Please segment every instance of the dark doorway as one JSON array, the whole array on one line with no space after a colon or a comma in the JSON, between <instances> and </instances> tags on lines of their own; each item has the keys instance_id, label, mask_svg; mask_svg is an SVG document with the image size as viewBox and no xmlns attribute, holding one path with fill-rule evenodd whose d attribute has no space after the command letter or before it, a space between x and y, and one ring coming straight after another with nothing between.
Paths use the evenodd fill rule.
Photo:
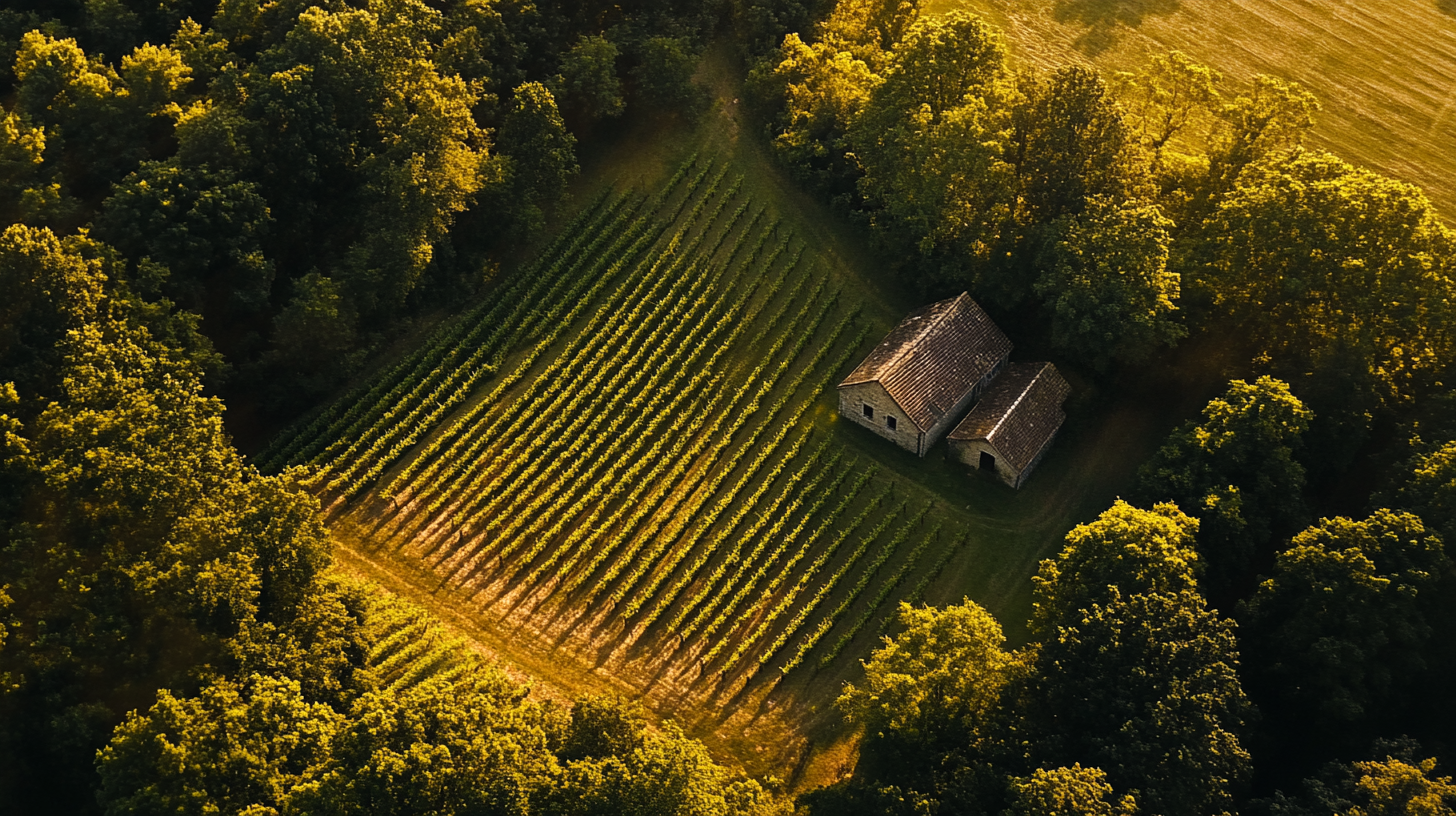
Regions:
<instances>
[{"instance_id":1,"label":"dark doorway","mask_svg":"<svg viewBox=\"0 0 1456 816\"><path fill-rule=\"evenodd\" d=\"M995 458L992 454L985 452L980 453L979 467L981 470L990 471L995 471Z\"/></svg>"}]
</instances>

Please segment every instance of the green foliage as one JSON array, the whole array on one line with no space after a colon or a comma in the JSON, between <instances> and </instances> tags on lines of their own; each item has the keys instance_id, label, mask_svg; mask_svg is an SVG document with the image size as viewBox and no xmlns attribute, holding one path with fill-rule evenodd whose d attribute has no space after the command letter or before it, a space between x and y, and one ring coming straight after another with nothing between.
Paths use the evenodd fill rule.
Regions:
<instances>
[{"instance_id":1,"label":"green foliage","mask_svg":"<svg viewBox=\"0 0 1456 816\"><path fill-rule=\"evenodd\" d=\"M1351 166L1328 154L1293 153L1247 169L1206 225L1210 264L1189 283L1246 332L1275 368L1298 376L1333 367L1342 375L1372 379L1379 399L1393 404L1409 398L1451 360L1456 343L1448 310L1453 297L1449 267L1453 253L1452 237L1418 189ZM1352 352L1359 369L1343 368Z\"/></svg>"},{"instance_id":2,"label":"green foliage","mask_svg":"<svg viewBox=\"0 0 1456 816\"><path fill-rule=\"evenodd\" d=\"M616 71L616 61L619 53L616 45L604 37L583 35L562 57L559 82L565 98L589 121L618 116L624 109L621 84Z\"/></svg>"},{"instance_id":3,"label":"green foliage","mask_svg":"<svg viewBox=\"0 0 1456 816\"><path fill-rule=\"evenodd\" d=\"M1134 794L1140 806L1150 812L1187 816L1224 810L1250 774L1250 757L1238 738L1251 709L1238 679L1238 654L1233 625L1209 611L1195 590L1127 596L1113 588L1107 602L1079 610L1050 633L1036 652L1029 688L1019 708L1027 722L1020 733L1026 749L1043 768L1078 764L1103 770L1114 789Z\"/></svg>"},{"instance_id":4,"label":"green foliage","mask_svg":"<svg viewBox=\"0 0 1456 816\"><path fill-rule=\"evenodd\" d=\"M1341 816L1397 816L1401 814L1416 814L1436 816L1449 816L1456 813L1456 787L1449 776L1438 777L1433 775L1436 767L1436 759L1426 759L1414 764L1388 757L1383 761L1369 761L1352 763L1356 777L1354 797L1357 803Z\"/></svg>"},{"instance_id":5,"label":"green foliage","mask_svg":"<svg viewBox=\"0 0 1456 816\"><path fill-rule=\"evenodd\" d=\"M1199 524L1172 504L1158 504L1150 511L1137 508L1119 500L1093 522L1077 526L1066 535L1066 545L1055 559L1042 560L1038 574L1032 578L1034 592L1032 630L1043 638L1054 635L1058 627L1077 621L1085 611L1111 602L1114 598L1156 593L1174 595L1187 591L1196 592L1200 563L1193 546Z\"/></svg>"},{"instance_id":6,"label":"green foliage","mask_svg":"<svg viewBox=\"0 0 1456 816\"><path fill-rule=\"evenodd\" d=\"M1065 216L1081 214L1092 197L1105 196L1116 201L1128 197L1134 168L1130 147L1132 139L1122 115L1105 82L1093 71L1077 66L1058 69L1048 80L1025 83L1023 101L1016 107L1010 157L1021 184L1024 218L1031 224L1047 224Z\"/></svg>"},{"instance_id":7,"label":"green foliage","mask_svg":"<svg viewBox=\"0 0 1456 816\"><path fill-rule=\"evenodd\" d=\"M0 122L0 214L8 216L7 222L39 224L55 221L69 214L72 204L63 194L55 170L45 168L46 134L44 128L29 125L27 119L15 111L9 111Z\"/></svg>"},{"instance_id":8,"label":"green foliage","mask_svg":"<svg viewBox=\"0 0 1456 816\"><path fill-rule=\"evenodd\" d=\"M809 31L813 17L827 4L815 0L731 0L728 13L734 34L742 50L750 57L771 56L786 36L796 32Z\"/></svg>"},{"instance_id":9,"label":"green foliage","mask_svg":"<svg viewBox=\"0 0 1456 816\"><path fill-rule=\"evenodd\" d=\"M975 740L1017 664L1014 656L1003 650L1004 638L1000 625L981 607L968 599L961 604L939 609L900 604L899 617L906 630L877 650L864 665L866 678L863 689L847 683L836 705L869 735L892 744L921 750L951 747L957 739Z\"/></svg>"},{"instance_id":10,"label":"green foliage","mask_svg":"<svg viewBox=\"0 0 1456 816\"><path fill-rule=\"evenodd\" d=\"M96 759L106 814L242 812L277 812L299 786L318 772L329 758L331 746L342 718L326 705L306 701L296 682L255 675L237 683L222 678L206 686L196 698L178 698L165 689L159 692L157 702L144 714L133 712Z\"/></svg>"},{"instance_id":11,"label":"green foliage","mask_svg":"<svg viewBox=\"0 0 1456 816\"><path fill-rule=\"evenodd\" d=\"M1116 80L1127 123L1144 147L1155 154L1155 164L1169 142L1190 129L1197 131L1210 124L1219 98L1217 88L1222 76L1218 71L1195 62L1183 52L1175 50L1165 55L1153 55L1139 72L1118 74Z\"/></svg>"},{"instance_id":12,"label":"green foliage","mask_svg":"<svg viewBox=\"0 0 1456 816\"><path fill-rule=\"evenodd\" d=\"M1251 384L1242 380L1231 381L1228 391L1205 406L1201 424L1191 422L1174 432L1154 457L1140 469L1140 492L1150 500L1170 499L1202 521L1199 536L1199 551L1212 568L1215 582L1226 582L1247 566L1254 550L1267 546L1275 535L1286 535L1302 522L1305 469L1294 456L1313 415L1283 382L1266 376Z\"/></svg>"},{"instance_id":13,"label":"green foliage","mask_svg":"<svg viewBox=\"0 0 1456 816\"><path fill-rule=\"evenodd\" d=\"M577 700L572 708L570 723L558 753L563 760L569 761L629 755L645 746L647 718L641 706L618 697L585 697Z\"/></svg>"},{"instance_id":14,"label":"green foliage","mask_svg":"<svg viewBox=\"0 0 1456 816\"><path fill-rule=\"evenodd\" d=\"M1413 512L1447 541L1456 541L1456 442L1449 442L1436 449L1415 455L1407 466L1409 470L1392 497L1395 506Z\"/></svg>"},{"instance_id":15,"label":"green foliage","mask_svg":"<svg viewBox=\"0 0 1456 816\"><path fill-rule=\"evenodd\" d=\"M681 114L690 121L697 119L709 104L708 94L691 81L698 62L690 42L680 37L655 36L645 40L637 49L638 63L631 72L635 95L652 107Z\"/></svg>"},{"instance_id":16,"label":"green foliage","mask_svg":"<svg viewBox=\"0 0 1456 816\"><path fill-rule=\"evenodd\" d=\"M1167 268L1173 223L1164 217L1158 205L1129 201L1119 203L1102 196L1090 198L1083 213L1059 224L1047 267L1035 284L1035 291L1053 313L1052 340L1063 352L1103 370L1114 363L1144 362L1159 346L1171 346L1187 333L1173 318L1180 289L1179 274Z\"/></svg>"},{"instance_id":17,"label":"green foliage","mask_svg":"<svg viewBox=\"0 0 1456 816\"><path fill-rule=\"evenodd\" d=\"M1061 767L1052 769L1038 768L1030 776L1011 780L1011 806L1005 813L1009 816L1131 816L1137 812L1134 797L1128 795L1117 799L1103 772L1096 768L1085 768L1075 763L1070 767Z\"/></svg>"},{"instance_id":18,"label":"green foliage","mask_svg":"<svg viewBox=\"0 0 1456 816\"><path fill-rule=\"evenodd\" d=\"M372 692L359 697L334 737L330 760L290 796L284 812L335 814L501 813L526 815L532 791L549 782L556 764L547 747L539 708L521 704L520 695L487 677L485 683L426 683L399 694Z\"/></svg>"},{"instance_id":19,"label":"green foliage","mask_svg":"<svg viewBox=\"0 0 1456 816\"><path fill-rule=\"evenodd\" d=\"M1215 193L1229 190L1246 167L1299 146L1305 133L1313 127L1315 114L1320 106L1315 96L1298 83L1260 74L1254 77L1251 90L1232 99L1217 112L1217 120L1210 135L1209 156L1211 164L1211 179Z\"/></svg>"},{"instance_id":20,"label":"green foliage","mask_svg":"<svg viewBox=\"0 0 1456 816\"><path fill-rule=\"evenodd\" d=\"M515 89L509 113L505 116L500 132L500 148L509 159L513 219L527 235L541 229L545 209L557 206L565 199L567 184L579 172L574 153L575 139L567 130L550 91L541 83L526 83Z\"/></svg>"},{"instance_id":21,"label":"green foliage","mask_svg":"<svg viewBox=\"0 0 1456 816\"><path fill-rule=\"evenodd\" d=\"M97 221L97 235L136 262L132 283L138 292L150 298L164 296L184 302L191 308L200 309L208 293L222 289L241 307L257 309L267 304L274 266L264 255L262 243L271 222L270 211L256 183L239 180L224 165L215 170L207 163L187 163L174 159L163 162L146 162L114 187Z\"/></svg>"},{"instance_id":22,"label":"green foliage","mask_svg":"<svg viewBox=\"0 0 1456 816\"><path fill-rule=\"evenodd\" d=\"M53 383L57 349L68 333L95 319L101 306L104 278L99 261L85 259L75 248L75 238L64 242L49 230L13 225L0 234L0 290L6 294L0 301L0 376L33 390L42 382Z\"/></svg>"},{"instance_id":23,"label":"green foliage","mask_svg":"<svg viewBox=\"0 0 1456 816\"><path fill-rule=\"evenodd\" d=\"M849 51L835 51L824 43L805 44L796 32L786 36L776 57L771 78L763 77L763 92L783 97L784 111L774 126L774 146L800 177L827 190L835 189L853 177L851 169L840 154L848 127L867 103L874 88L883 81L865 61L857 58Z\"/></svg>"},{"instance_id":24,"label":"green foliage","mask_svg":"<svg viewBox=\"0 0 1456 816\"><path fill-rule=\"evenodd\" d=\"M356 343L357 316L338 283L315 273L310 273L294 283L294 293L288 304L274 319L273 347L261 362L284 374L288 389L275 391L276 399L289 399L304 404L325 394L349 374L355 363L350 357Z\"/></svg>"},{"instance_id":25,"label":"green foliage","mask_svg":"<svg viewBox=\"0 0 1456 816\"><path fill-rule=\"evenodd\" d=\"M1294 537L1289 549L1279 554L1272 573L1240 613L1249 632L1254 671L1268 683L1286 716L1297 715L1312 723L1345 724L1380 714L1399 702L1425 665L1425 647L1432 634L1436 584L1451 568L1439 537L1427 532L1419 517L1381 509L1362 522L1343 518L1326 519Z\"/></svg>"},{"instance_id":26,"label":"green foliage","mask_svg":"<svg viewBox=\"0 0 1456 816\"><path fill-rule=\"evenodd\" d=\"M872 206L870 221L889 246L919 253L943 280L975 279L996 259L1016 202L1014 171L1006 160L1005 148L1010 128L1009 111L1010 79L1001 35L979 18L959 12L917 19L891 57L883 83L877 86L850 128L848 141L863 171L858 190Z\"/></svg>"}]
</instances>

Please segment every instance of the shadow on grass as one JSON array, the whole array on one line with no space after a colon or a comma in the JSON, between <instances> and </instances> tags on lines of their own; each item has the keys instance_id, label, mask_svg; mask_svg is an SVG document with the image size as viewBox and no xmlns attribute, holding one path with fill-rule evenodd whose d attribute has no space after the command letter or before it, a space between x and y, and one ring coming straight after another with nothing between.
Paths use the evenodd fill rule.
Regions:
<instances>
[{"instance_id":1,"label":"shadow on grass","mask_svg":"<svg viewBox=\"0 0 1456 816\"><path fill-rule=\"evenodd\" d=\"M1452 16L1456 16L1456 0L1436 0L1436 8L1443 13Z\"/></svg>"},{"instance_id":2,"label":"shadow on grass","mask_svg":"<svg viewBox=\"0 0 1456 816\"><path fill-rule=\"evenodd\" d=\"M1095 56L1116 45L1121 27L1136 28L1149 16L1172 14L1180 8L1181 0L1057 0L1052 10L1053 18L1062 23L1085 26L1086 30L1075 41L1076 48L1089 55ZM1456 8L1456 0L1436 0L1441 5Z\"/></svg>"}]
</instances>

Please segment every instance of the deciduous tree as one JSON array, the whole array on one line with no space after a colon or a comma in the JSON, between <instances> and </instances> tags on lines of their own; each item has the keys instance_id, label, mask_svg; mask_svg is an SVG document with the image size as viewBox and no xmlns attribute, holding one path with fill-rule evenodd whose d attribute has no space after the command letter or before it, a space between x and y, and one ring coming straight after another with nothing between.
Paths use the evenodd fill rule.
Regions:
<instances>
[{"instance_id":1,"label":"deciduous tree","mask_svg":"<svg viewBox=\"0 0 1456 816\"><path fill-rule=\"evenodd\" d=\"M1242 380L1232 381L1226 394L1207 403L1200 424L1188 423L1174 433L1152 459L1140 470L1140 493L1149 500L1170 499L1203 522L1198 536L1199 551L1214 573L1211 577L1221 591L1246 567L1255 548L1267 546L1275 535L1286 535L1302 523L1305 470L1295 456L1313 415L1283 382L1266 376L1251 384Z\"/></svg>"},{"instance_id":2,"label":"deciduous tree","mask_svg":"<svg viewBox=\"0 0 1456 816\"><path fill-rule=\"evenodd\" d=\"M1047 265L1034 288L1053 315L1053 342L1068 354L1103 370L1114 363L1139 363L1160 347L1171 346L1187 332L1174 318L1180 291L1180 275L1167 267L1173 225L1156 205L1132 200L1121 202L1095 195L1080 215L1069 216L1056 227Z\"/></svg>"},{"instance_id":3,"label":"deciduous tree","mask_svg":"<svg viewBox=\"0 0 1456 816\"><path fill-rule=\"evenodd\" d=\"M1255 672L1269 683L1284 715L1302 723L1302 728L1328 728L1388 712L1425 664L1423 650L1432 633L1430 620L1436 583L1450 567L1439 537L1427 532L1419 517L1380 509L1363 522L1340 517L1325 520L1295 536L1289 549L1278 555L1273 572L1241 612L1247 630Z\"/></svg>"},{"instance_id":4,"label":"deciduous tree","mask_svg":"<svg viewBox=\"0 0 1456 816\"><path fill-rule=\"evenodd\" d=\"M1197 591L1126 595L1113 588L1108 601L1085 608L1058 626L1040 645L1022 710L1027 751L1044 767L1080 765L1102 769L1115 792L1134 795L1141 808L1171 816L1193 816L1227 809L1250 774L1250 758L1239 738L1251 710L1238 679L1239 655L1232 623L1209 611Z\"/></svg>"},{"instance_id":5,"label":"deciduous tree","mask_svg":"<svg viewBox=\"0 0 1456 816\"><path fill-rule=\"evenodd\" d=\"M1298 376L1341 364L1351 350L1380 389L1379 396L1391 403L1407 400L1450 362L1456 345L1450 306L1456 296L1450 274L1456 243L1419 189L1351 166L1329 154L1292 153L1249 168L1205 225L1210 263L1188 285L1197 289L1253 340L1255 353L1268 357L1275 368Z\"/></svg>"},{"instance_id":6,"label":"deciduous tree","mask_svg":"<svg viewBox=\"0 0 1456 816\"><path fill-rule=\"evenodd\" d=\"M1151 510L1142 510L1119 500L1093 522L1077 526L1066 535L1066 545L1056 558L1042 561L1037 575L1033 577L1034 594L1032 628L1041 637L1052 637L1057 627L1078 619L1083 612L1115 598L1150 593L1177 594L1184 591L1196 591L1200 564L1193 542L1199 524L1172 504L1158 504Z\"/></svg>"}]
</instances>

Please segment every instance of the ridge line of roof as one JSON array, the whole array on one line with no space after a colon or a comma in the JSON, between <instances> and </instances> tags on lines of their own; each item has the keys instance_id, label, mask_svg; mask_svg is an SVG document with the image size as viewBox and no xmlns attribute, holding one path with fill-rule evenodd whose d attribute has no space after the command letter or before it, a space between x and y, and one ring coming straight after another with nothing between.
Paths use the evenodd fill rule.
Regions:
<instances>
[{"instance_id":1,"label":"ridge line of roof","mask_svg":"<svg viewBox=\"0 0 1456 816\"><path fill-rule=\"evenodd\" d=\"M1041 367L1036 374L1027 384L1017 398L1002 414L995 425L984 436L989 441L1025 398L1031 392L1035 385L1042 377L1051 363L1047 361L1042 363Z\"/></svg>"},{"instance_id":2,"label":"ridge line of roof","mask_svg":"<svg viewBox=\"0 0 1456 816\"><path fill-rule=\"evenodd\" d=\"M904 357L915 347L917 342L927 336L951 314L951 308L947 307L929 324L922 329L913 342L907 342L903 344L893 357L881 366L882 374L864 382L877 382L885 379L893 372ZM968 297L968 292L962 292L961 295L931 304L927 308L932 308L946 302L955 301Z\"/></svg>"}]
</instances>

